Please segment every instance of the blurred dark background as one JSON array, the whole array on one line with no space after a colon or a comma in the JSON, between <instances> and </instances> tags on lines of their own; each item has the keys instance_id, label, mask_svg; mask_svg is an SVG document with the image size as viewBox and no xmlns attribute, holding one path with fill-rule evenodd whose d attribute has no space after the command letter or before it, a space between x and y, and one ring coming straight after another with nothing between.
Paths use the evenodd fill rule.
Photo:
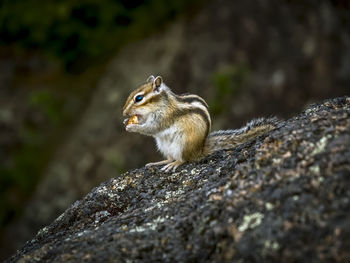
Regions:
<instances>
[{"instance_id":1,"label":"blurred dark background","mask_svg":"<svg viewBox=\"0 0 350 263\"><path fill-rule=\"evenodd\" d=\"M156 152L152 140L137 134L127 134L122 127L121 109L129 92L143 82L150 74L162 75L165 81L176 93L191 92L204 97L209 103L215 129L237 128L253 117L276 115L281 118L287 118L303 110L306 104L341 95L349 95L350 81L350 2L345 0L292 0L261 0L231 1L184 0L164 1L158 0L130 1L104 0L70 1L5 0L0 2L0 241L0 260L5 258L72 204L102 182L127 170L161 158Z\"/></svg>"}]
</instances>

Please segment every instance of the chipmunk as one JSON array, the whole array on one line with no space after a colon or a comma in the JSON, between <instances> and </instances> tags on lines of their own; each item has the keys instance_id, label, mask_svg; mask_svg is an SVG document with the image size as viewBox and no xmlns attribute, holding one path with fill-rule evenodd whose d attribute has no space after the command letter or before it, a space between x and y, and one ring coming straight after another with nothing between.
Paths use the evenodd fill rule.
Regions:
<instances>
[{"instance_id":1,"label":"chipmunk","mask_svg":"<svg viewBox=\"0 0 350 263\"><path fill-rule=\"evenodd\" d=\"M167 159L159 162L146 164L146 167L157 165L166 165L160 170L167 171L175 171L178 166L186 162L200 159L218 150L227 149L250 140L275 128L277 120L273 118L266 119L262 118L251 121L243 128L236 130L227 130L211 132L211 121L208 104L200 97L196 95L176 95L171 90L163 81L162 77L158 77L150 76L144 85L135 90L129 95L123 108L123 115L130 117L124 120L127 132L135 132L154 137L159 150Z\"/></svg>"}]
</instances>

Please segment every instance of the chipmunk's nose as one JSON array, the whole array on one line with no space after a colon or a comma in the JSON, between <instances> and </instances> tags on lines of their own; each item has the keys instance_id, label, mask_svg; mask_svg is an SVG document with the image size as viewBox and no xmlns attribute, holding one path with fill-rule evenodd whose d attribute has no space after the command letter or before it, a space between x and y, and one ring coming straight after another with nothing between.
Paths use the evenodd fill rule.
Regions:
<instances>
[{"instance_id":1,"label":"chipmunk's nose","mask_svg":"<svg viewBox=\"0 0 350 263\"><path fill-rule=\"evenodd\" d=\"M123 109L123 116L130 116L130 114L128 109Z\"/></svg>"},{"instance_id":2,"label":"chipmunk's nose","mask_svg":"<svg viewBox=\"0 0 350 263\"><path fill-rule=\"evenodd\" d=\"M125 103L125 104L122 109L123 116L126 116L130 107L129 103Z\"/></svg>"}]
</instances>

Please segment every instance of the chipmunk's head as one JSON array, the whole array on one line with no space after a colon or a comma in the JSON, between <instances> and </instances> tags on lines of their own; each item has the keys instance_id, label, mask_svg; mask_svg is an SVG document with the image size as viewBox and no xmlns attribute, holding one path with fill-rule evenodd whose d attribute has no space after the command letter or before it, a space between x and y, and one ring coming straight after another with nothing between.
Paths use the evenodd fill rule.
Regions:
<instances>
[{"instance_id":1,"label":"chipmunk's head","mask_svg":"<svg viewBox=\"0 0 350 263\"><path fill-rule=\"evenodd\" d=\"M123 108L123 115L129 117L128 119L124 120L124 124L126 124L126 130L140 132L141 127L145 127L150 124L149 122L154 118L155 112L164 104L167 97L166 93L170 90L163 82L162 77L158 76L157 77L151 76L147 80L145 84L131 93L128 98Z\"/></svg>"}]
</instances>

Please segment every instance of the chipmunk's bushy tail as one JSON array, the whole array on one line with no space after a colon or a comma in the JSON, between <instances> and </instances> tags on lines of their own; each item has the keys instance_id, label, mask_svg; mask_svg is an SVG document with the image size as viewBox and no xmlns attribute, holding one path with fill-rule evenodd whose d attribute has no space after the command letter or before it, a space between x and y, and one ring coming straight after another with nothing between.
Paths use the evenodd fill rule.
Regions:
<instances>
[{"instance_id":1,"label":"chipmunk's bushy tail","mask_svg":"<svg viewBox=\"0 0 350 263\"><path fill-rule=\"evenodd\" d=\"M209 134L206 141L205 146L205 150L206 154L210 154L217 150L228 149L233 147L239 144L244 143L256 137L266 133L276 128L277 127L278 119L274 117L270 118L263 118L255 119L249 122L243 127L239 129L233 130L223 130L215 131Z\"/></svg>"}]
</instances>

